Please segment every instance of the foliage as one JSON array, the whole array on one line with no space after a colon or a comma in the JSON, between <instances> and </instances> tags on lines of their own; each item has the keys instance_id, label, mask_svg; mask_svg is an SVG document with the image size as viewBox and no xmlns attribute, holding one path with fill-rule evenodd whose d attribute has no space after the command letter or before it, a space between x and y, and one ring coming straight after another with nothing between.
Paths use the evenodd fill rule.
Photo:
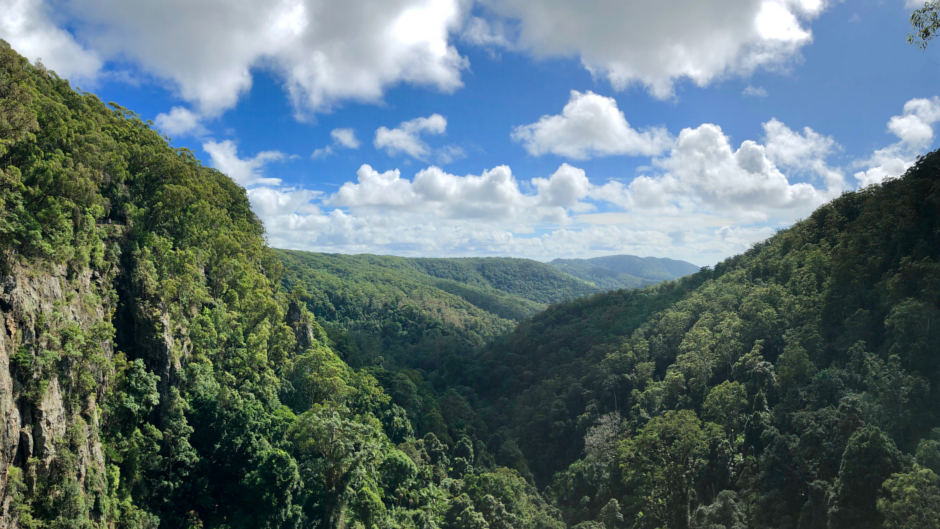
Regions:
<instances>
[{"instance_id":1,"label":"foliage","mask_svg":"<svg viewBox=\"0 0 940 529\"><path fill-rule=\"evenodd\" d=\"M281 291L282 268L276 255L264 245L262 225L251 211L245 191L217 171L203 167L189 151L175 149L129 111L73 91L64 80L28 62L2 43L0 50L0 274L36 277L79 299L48 300L54 310L43 310L38 303L19 305L12 316L27 323L32 332L16 345L10 367L25 418L40 417L44 399L63 399L62 438L20 445L13 465L5 469L3 506L0 523L32 528L81 527L219 527L441 527L472 486L475 495L468 512L497 508L488 498L500 498L501 508L519 519L557 520L557 515L528 484L506 497L504 481L475 478L489 471L485 459L476 458L471 441L462 440L452 449L432 435L417 440L410 420L368 372L352 368L337 355L327 335L301 301L305 294ZM448 418L472 419L460 394L443 394L440 410ZM506 470L498 474L511 483L526 484L516 473ZM501 295L523 311L538 305Z\"/></svg>"},{"instance_id":2,"label":"foliage","mask_svg":"<svg viewBox=\"0 0 940 529\"><path fill-rule=\"evenodd\" d=\"M925 156L903 177L841 196L801 222L742 254L691 276L642 290L608 293L553 306L466 362L482 377L468 385L479 393L482 413L491 433L487 441L498 462L532 474L537 484L545 485L570 526L598 521L602 507L617 499L626 523L639 527L737 526L760 528L809 527L881 527L882 517L875 505L883 482L894 473L910 471L911 460L939 468L940 368L934 357L940 343L940 153ZM604 455L611 439L621 439L619 464L612 466Z\"/></svg>"},{"instance_id":3,"label":"foliage","mask_svg":"<svg viewBox=\"0 0 940 529\"><path fill-rule=\"evenodd\" d=\"M4 516L24 527L246 527L701 528L809 528L935 526L940 440L940 221L940 153L925 156L903 177L845 195L745 253L688 277L640 290L613 292L572 300L594 288L540 264L516 260L419 260L270 251L243 189L184 150L177 150L129 111L72 91L66 83L2 45L0 53L0 273L49 279L66 296L43 305L19 305L14 316L30 336L17 339L9 363L23 417L39 417L45 399L62 401L61 436L22 445L5 474Z\"/></svg>"},{"instance_id":4,"label":"foliage","mask_svg":"<svg viewBox=\"0 0 940 529\"><path fill-rule=\"evenodd\" d=\"M914 44L923 49L925 49L929 41L933 39L940 28L940 2L934 0L930 0L925 2L924 6L913 11L910 18L911 23L915 31L907 37L909 43Z\"/></svg>"},{"instance_id":5,"label":"foliage","mask_svg":"<svg viewBox=\"0 0 940 529\"><path fill-rule=\"evenodd\" d=\"M878 510L884 518L884 529L926 529L940 526L940 478L931 470L915 466L910 472L894 474L883 483L883 494L877 501Z\"/></svg>"}]
</instances>

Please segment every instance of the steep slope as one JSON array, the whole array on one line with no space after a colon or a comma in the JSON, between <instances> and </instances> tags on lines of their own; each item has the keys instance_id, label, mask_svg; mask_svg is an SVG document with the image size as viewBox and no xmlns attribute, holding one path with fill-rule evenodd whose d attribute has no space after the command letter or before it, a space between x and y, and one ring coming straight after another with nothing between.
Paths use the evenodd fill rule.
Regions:
<instances>
[{"instance_id":1,"label":"steep slope","mask_svg":"<svg viewBox=\"0 0 940 529\"><path fill-rule=\"evenodd\" d=\"M419 434L431 432L449 444L464 434L481 436L486 430L473 408L478 398L466 385L467 358L497 336L510 332L517 321L541 311L550 303L594 292L598 289L536 261L504 258L417 259L388 256L326 254L280 250L276 251L285 268L283 284L305 301L307 308L322 322L343 358L353 366L366 368L378 379L395 404L403 408Z\"/></svg>"},{"instance_id":2,"label":"steep slope","mask_svg":"<svg viewBox=\"0 0 940 529\"><path fill-rule=\"evenodd\" d=\"M486 414L498 460L534 474L540 483L546 483L571 524L623 514L638 527L785 527L876 528L889 516L903 520L906 512L924 511L905 503L902 488L918 482L926 501L940 501L936 472L940 472L940 189L940 153L922 158L903 178L847 194L746 253L684 279L641 291L609 293L558 305L520 325L512 335L476 359L477 388L491 404Z\"/></svg>"},{"instance_id":3,"label":"steep slope","mask_svg":"<svg viewBox=\"0 0 940 529\"><path fill-rule=\"evenodd\" d=\"M485 459L466 436L447 446L432 435L416 440L410 422L369 375L351 369L335 355L326 336L297 298L279 292L281 266L264 242L262 226L250 210L245 191L222 174L204 167L186 150L177 150L128 111L71 90L66 82L27 62L0 40L0 323L0 412L5 422L0 434L0 528L73 527L323 527L486 527L486 522L526 527L561 527L553 511L515 471L485 466Z\"/></svg>"},{"instance_id":4,"label":"steep slope","mask_svg":"<svg viewBox=\"0 0 940 529\"><path fill-rule=\"evenodd\" d=\"M548 264L566 273L591 283L605 290L611 290L629 288L638 288L681 277L697 272L700 268L688 262L665 258L643 257L628 255L614 255L587 259L555 259Z\"/></svg>"}]
</instances>

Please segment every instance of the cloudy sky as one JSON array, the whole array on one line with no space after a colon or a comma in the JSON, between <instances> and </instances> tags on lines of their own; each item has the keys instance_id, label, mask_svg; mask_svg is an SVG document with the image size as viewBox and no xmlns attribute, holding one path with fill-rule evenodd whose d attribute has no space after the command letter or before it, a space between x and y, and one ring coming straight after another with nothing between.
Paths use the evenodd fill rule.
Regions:
<instances>
[{"instance_id":1,"label":"cloudy sky","mask_svg":"<svg viewBox=\"0 0 940 529\"><path fill-rule=\"evenodd\" d=\"M940 43L924 52L906 43L913 0L673 0L669 2L606 0L272 0L261 2L223 0L0 0L0 37L82 89L133 110L172 140L244 186L273 246L331 252L437 256L504 255L545 259L625 253L680 258L705 266L742 251L839 194L902 172L917 156L935 148L940 111Z\"/></svg>"}]
</instances>

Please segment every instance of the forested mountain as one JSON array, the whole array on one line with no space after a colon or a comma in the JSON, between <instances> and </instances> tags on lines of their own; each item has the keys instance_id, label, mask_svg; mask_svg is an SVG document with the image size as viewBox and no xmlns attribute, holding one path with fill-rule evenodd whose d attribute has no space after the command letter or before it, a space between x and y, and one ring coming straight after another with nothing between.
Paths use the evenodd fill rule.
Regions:
<instances>
[{"instance_id":1,"label":"forested mountain","mask_svg":"<svg viewBox=\"0 0 940 529\"><path fill-rule=\"evenodd\" d=\"M127 110L81 93L0 43L0 412L0 528L262 527L491 529L579 527L583 529L936 528L940 516L940 153L928 154L902 178L845 195L749 251L685 278L638 290L591 294L595 288L538 263L520 260L409 260L369 256L345 257L270 250L243 188L176 148Z\"/></svg>"},{"instance_id":2,"label":"forested mountain","mask_svg":"<svg viewBox=\"0 0 940 529\"><path fill-rule=\"evenodd\" d=\"M280 291L282 265L264 244L262 226L249 207L245 191L217 171L204 168L188 151L175 149L131 112L70 89L68 83L29 63L0 41L0 316L0 412L5 422L0 434L0 527L24 528L263 527L563 527L555 512L516 471L486 466L466 436L448 446L432 435L416 438L403 410L390 401L372 376L349 368L334 352L324 332L299 300Z\"/></svg>"},{"instance_id":3,"label":"forested mountain","mask_svg":"<svg viewBox=\"0 0 940 529\"><path fill-rule=\"evenodd\" d=\"M356 349L371 358L352 358L359 365L367 364L378 354L410 364L428 359L428 352L456 348L463 352L482 345L489 339L510 330L515 322L545 309L548 305L599 292L598 288L539 262L525 259L489 258L432 259L369 255L348 255L276 250L285 268L284 283L288 290L303 287L308 308L331 328L343 329L354 342Z\"/></svg>"},{"instance_id":4,"label":"forested mountain","mask_svg":"<svg viewBox=\"0 0 940 529\"><path fill-rule=\"evenodd\" d=\"M700 268L688 262L665 258L643 257L628 255L613 255L586 259L556 259L547 263L558 269L595 285L605 290L611 290L642 287L677 278L697 272Z\"/></svg>"},{"instance_id":5,"label":"forested mountain","mask_svg":"<svg viewBox=\"0 0 940 529\"><path fill-rule=\"evenodd\" d=\"M495 337L510 332L517 322L542 310L550 304L600 291L595 287L535 260L495 258L432 259L369 255L346 255L276 250L284 268L283 283L287 291L293 291L323 325L342 358L354 368L366 368L405 411L419 434L431 432L449 444L464 434L481 437L485 428L471 403L476 401L476 393L457 382L466 378L469 357Z\"/></svg>"},{"instance_id":6,"label":"forested mountain","mask_svg":"<svg viewBox=\"0 0 940 529\"><path fill-rule=\"evenodd\" d=\"M584 527L697 528L821 528L937 527L940 513L940 263L940 153L923 157L903 178L843 195L805 220L740 255L681 280L640 291L616 292L554 306L528 321L473 361L486 418L496 459L533 475L563 511L567 523Z\"/></svg>"}]
</instances>

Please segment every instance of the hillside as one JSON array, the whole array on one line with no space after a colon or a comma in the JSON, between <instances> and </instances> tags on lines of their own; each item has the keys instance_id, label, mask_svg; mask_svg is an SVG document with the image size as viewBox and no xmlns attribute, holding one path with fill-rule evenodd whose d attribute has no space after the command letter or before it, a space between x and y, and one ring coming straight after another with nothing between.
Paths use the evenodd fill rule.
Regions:
<instances>
[{"instance_id":1,"label":"hillside","mask_svg":"<svg viewBox=\"0 0 940 529\"><path fill-rule=\"evenodd\" d=\"M641 289L599 293L594 286L534 261L494 259L410 259L271 251L243 188L166 140L130 111L75 91L56 75L29 63L0 40L0 417L0 528L215 528L628 529L922 529L940 525L940 154L926 155L902 178L846 194L751 250L692 275Z\"/></svg>"},{"instance_id":2,"label":"hillside","mask_svg":"<svg viewBox=\"0 0 940 529\"><path fill-rule=\"evenodd\" d=\"M490 446L500 462L533 474L562 509L568 525L599 523L617 512L638 527L704 527L830 528L931 527L938 517L940 458L940 285L940 153L923 157L904 177L844 195L801 222L742 254L688 277L644 290L603 294L555 306L518 326L514 333L473 360L491 434ZM906 486L920 490L920 507L913 507ZM911 511L929 521L909 525Z\"/></svg>"},{"instance_id":3,"label":"hillside","mask_svg":"<svg viewBox=\"0 0 940 529\"><path fill-rule=\"evenodd\" d=\"M283 285L287 291L294 291L322 324L344 360L355 368L364 368L377 378L396 405L402 406L419 434L431 432L448 443L462 435L481 436L485 428L473 407L478 395L460 382L467 379L467 358L496 337L510 332L517 322L544 309L551 303L598 292L597 288L534 260L502 258L427 259L369 255L346 255L276 250L284 268Z\"/></svg>"},{"instance_id":4,"label":"hillside","mask_svg":"<svg viewBox=\"0 0 940 529\"><path fill-rule=\"evenodd\" d=\"M440 355L449 353L462 354L483 345L489 339L509 331L516 322L545 309L547 305L599 292L597 288L536 261L504 258L458 259L431 259L368 255L347 255L278 250L277 254L285 268L284 285L289 290L302 285L308 307L329 329L344 330L357 352L349 358L355 365L370 365L378 355L402 365L419 366L441 361Z\"/></svg>"},{"instance_id":5,"label":"hillside","mask_svg":"<svg viewBox=\"0 0 940 529\"><path fill-rule=\"evenodd\" d=\"M566 273L595 285L604 290L612 290L628 288L638 288L681 277L697 272L700 268L688 262L664 258L642 257L627 255L614 255L585 259L555 259L548 264Z\"/></svg>"},{"instance_id":6,"label":"hillside","mask_svg":"<svg viewBox=\"0 0 940 529\"><path fill-rule=\"evenodd\" d=\"M189 151L174 149L145 123L125 109L76 92L55 75L29 63L0 40L0 344L0 465L0 528L44 528L485 527L489 524L560 529L557 513L514 471L489 465L483 448L464 435L448 446L432 434L416 439L413 426L371 375L351 369L334 352L326 335L298 298L280 292L282 266L264 243L262 225L251 211L245 190L217 171L202 166Z\"/></svg>"}]
</instances>

